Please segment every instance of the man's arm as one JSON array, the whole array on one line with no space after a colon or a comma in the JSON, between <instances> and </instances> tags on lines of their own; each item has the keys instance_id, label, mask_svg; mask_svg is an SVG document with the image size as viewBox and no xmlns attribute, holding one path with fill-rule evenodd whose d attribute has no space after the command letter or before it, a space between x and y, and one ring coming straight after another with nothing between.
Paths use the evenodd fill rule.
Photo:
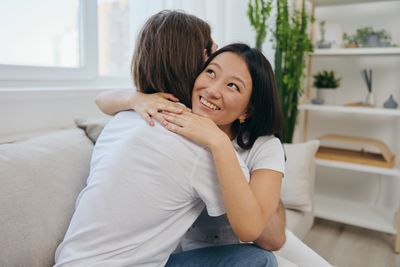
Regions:
<instances>
[{"instance_id":1,"label":"man's arm","mask_svg":"<svg viewBox=\"0 0 400 267\"><path fill-rule=\"evenodd\" d=\"M279 250L284 244L286 240L285 231L286 218L285 215L285 209L280 199L280 201L277 210L273 215L264 229L262 233L254 242L260 247L267 250L274 251Z\"/></svg>"}]
</instances>

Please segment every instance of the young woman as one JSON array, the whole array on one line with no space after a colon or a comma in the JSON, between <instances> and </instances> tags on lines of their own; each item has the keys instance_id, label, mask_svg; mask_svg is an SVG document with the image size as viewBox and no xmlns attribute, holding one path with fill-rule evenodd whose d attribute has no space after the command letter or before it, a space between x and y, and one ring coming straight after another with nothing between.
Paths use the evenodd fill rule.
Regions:
<instances>
[{"instance_id":1,"label":"young woman","mask_svg":"<svg viewBox=\"0 0 400 267\"><path fill-rule=\"evenodd\" d=\"M91 168L86 187L77 198L76 209L65 237L56 252L56 266L163 266L179 240L204 208L204 202L210 215L216 216L224 214L224 209L212 160L208 151L184 138L169 132L159 125L153 128L149 127L132 111L118 114L106 127L98 139L92 157ZM230 91L224 94L226 116L216 117L217 122L225 131L215 143L248 131L233 132L233 125L237 119L243 119L252 117L249 112L255 98L262 97L268 77L261 75L268 71L268 63L261 53L244 45L231 45L217 55L209 59L210 66L220 66L218 74L223 78L223 82L208 88L222 88ZM185 15L184 25L178 25L182 20L182 15L174 13L161 13L151 18L144 28L134 58L140 60L135 61L133 70L139 70L135 76L138 87L143 91L159 88L156 83L149 83L145 86L148 79L153 79L162 73L169 75L171 84L175 77L182 85L193 81L181 79L172 73L170 65L163 64L158 68L153 65L151 76L146 76L141 69L148 61L148 57L141 57L147 49L154 49L154 44L164 47L163 42L154 41L154 36L144 37L154 26L158 25L157 34L165 36L165 28L179 29L188 27L190 16ZM257 220L256 227L245 224L234 209L228 211L228 216L237 236L244 241L254 241L263 229L265 222L260 220L268 219L276 209L279 193L281 174L277 173L270 183L268 197L262 196L263 208L245 215L255 216L249 220ZM252 194L245 179L248 171L243 172L239 159L235 158L231 166L234 173L233 183L240 186L245 185L248 189L241 198L253 197L253 202L238 208L243 209L253 208L257 200ZM273 255L252 246L246 246L253 250L261 251L264 256L262 263L253 266L277 266ZM190 95L190 91L183 86L172 92L180 98ZM224 172L219 174L225 182L230 174ZM199 82L198 87L199 92L206 88ZM198 50L202 55L198 58L202 61L204 50ZM193 18L192 25L201 24ZM199 28L188 31L200 32ZM200 110L200 106L195 106L194 110ZM165 92L172 87L164 87ZM268 208L270 202L274 207ZM174 50L169 46L167 51ZM198 36L192 40L200 40ZM153 42L145 42L151 38Z\"/></svg>"}]
</instances>

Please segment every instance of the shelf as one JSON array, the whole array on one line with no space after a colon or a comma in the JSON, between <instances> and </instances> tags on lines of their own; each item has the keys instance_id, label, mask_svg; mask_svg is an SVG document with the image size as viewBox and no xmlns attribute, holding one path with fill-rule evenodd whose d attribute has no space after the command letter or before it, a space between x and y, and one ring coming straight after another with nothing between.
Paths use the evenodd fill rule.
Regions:
<instances>
[{"instance_id":1,"label":"shelf","mask_svg":"<svg viewBox=\"0 0 400 267\"><path fill-rule=\"evenodd\" d=\"M326 167L342 169L346 170L350 170L368 173L378 174L382 175L400 177L400 169L396 168L384 168L365 165L360 164L348 163L339 161L329 160L320 159L316 159L316 162L317 166L321 166Z\"/></svg>"},{"instance_id":2,"label":"shelf","mask_svg":"<svg viewBox=\"0 0 400 267\"><path fill-rule=\"evenodd\" d=\"M378 2L375 0L315 0L317 7L324 6L340 5L349 4L357 4L373 2Z\"/></svg>"},{"instance_id":3,"label":"shelf","mask_svg":"<svg viewBox=\"0 0 400 267\"><path fill-rule=\"evenodd\" d=\"M348 56L375 55L399 55L400 57L400 48L398 47L381 47L383 48L377 47L379 48L353 48L321 49L315 49L314 53L310 54L312 56Z\"/></svg>"},{"instance_id":4,"label":"shelf","mask_svg":"<svg viewBox=\"0 0 400 267\"><path fill-rule=\"evenodd\" d=\"M339 222L351 225L358 226L391 234L396 234L396 229L394 225L394 219L393 212L385 209L376 207L353 201L333 198L323 196L315 195L314 199L315 205L315 215L316 217Z\"/></svg>"},{"instance_id":5,"label":"shelf","mask_svg":"<svg viewBox=\"0 0 400 267\"><path fill-rule=\"evenodd\" d=\"M359 107L349 107L343 106L325 105L303 104L298 107L300 109L298 110L320 111L333 112L346 113L365 114L374 115L395 116L400 116L400 109L387 109L381 108Z\"/></svg>"}]
</instances>

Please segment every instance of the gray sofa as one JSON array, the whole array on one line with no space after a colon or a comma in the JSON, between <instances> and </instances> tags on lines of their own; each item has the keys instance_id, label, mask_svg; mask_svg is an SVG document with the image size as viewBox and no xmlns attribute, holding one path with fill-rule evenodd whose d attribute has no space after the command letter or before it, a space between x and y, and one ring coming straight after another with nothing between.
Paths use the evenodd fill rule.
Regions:
<instances>
[{"instance_id":1,"label":"gray sofa","mask_svg":"<svg viewBox=\"0 0 400 267\"><path fill-rule=\"evenodd\" d=\"M22 141L0 145L0 266L21 266L38 267L51 266L54 262L54 253L57 246L62 240L74 210L75 199L84 186L89 172L90 157L94 146L93 143L102 128L102 123L87 123L82 120L79 124L81 128L75 128L57 131ZM299 237L303 238L313 224L313 211L305 212L287 209L287 227Z\"/></svg>"}]
</instances>

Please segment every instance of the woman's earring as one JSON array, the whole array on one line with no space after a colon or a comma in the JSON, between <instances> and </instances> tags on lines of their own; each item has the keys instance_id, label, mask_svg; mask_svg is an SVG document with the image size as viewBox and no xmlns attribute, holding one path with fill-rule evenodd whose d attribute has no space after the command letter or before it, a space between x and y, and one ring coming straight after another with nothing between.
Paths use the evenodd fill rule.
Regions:
<instances>
[{"instance_id":1,"label":"woman's earring","mask_svg":"<svg viewBox=\"0 0 400 267\"><path fill-rule=\"evenodd\" d=\"M239 119L239 123L242 124L245 122L245 119Z\"/></svg>"}]
</instances>

